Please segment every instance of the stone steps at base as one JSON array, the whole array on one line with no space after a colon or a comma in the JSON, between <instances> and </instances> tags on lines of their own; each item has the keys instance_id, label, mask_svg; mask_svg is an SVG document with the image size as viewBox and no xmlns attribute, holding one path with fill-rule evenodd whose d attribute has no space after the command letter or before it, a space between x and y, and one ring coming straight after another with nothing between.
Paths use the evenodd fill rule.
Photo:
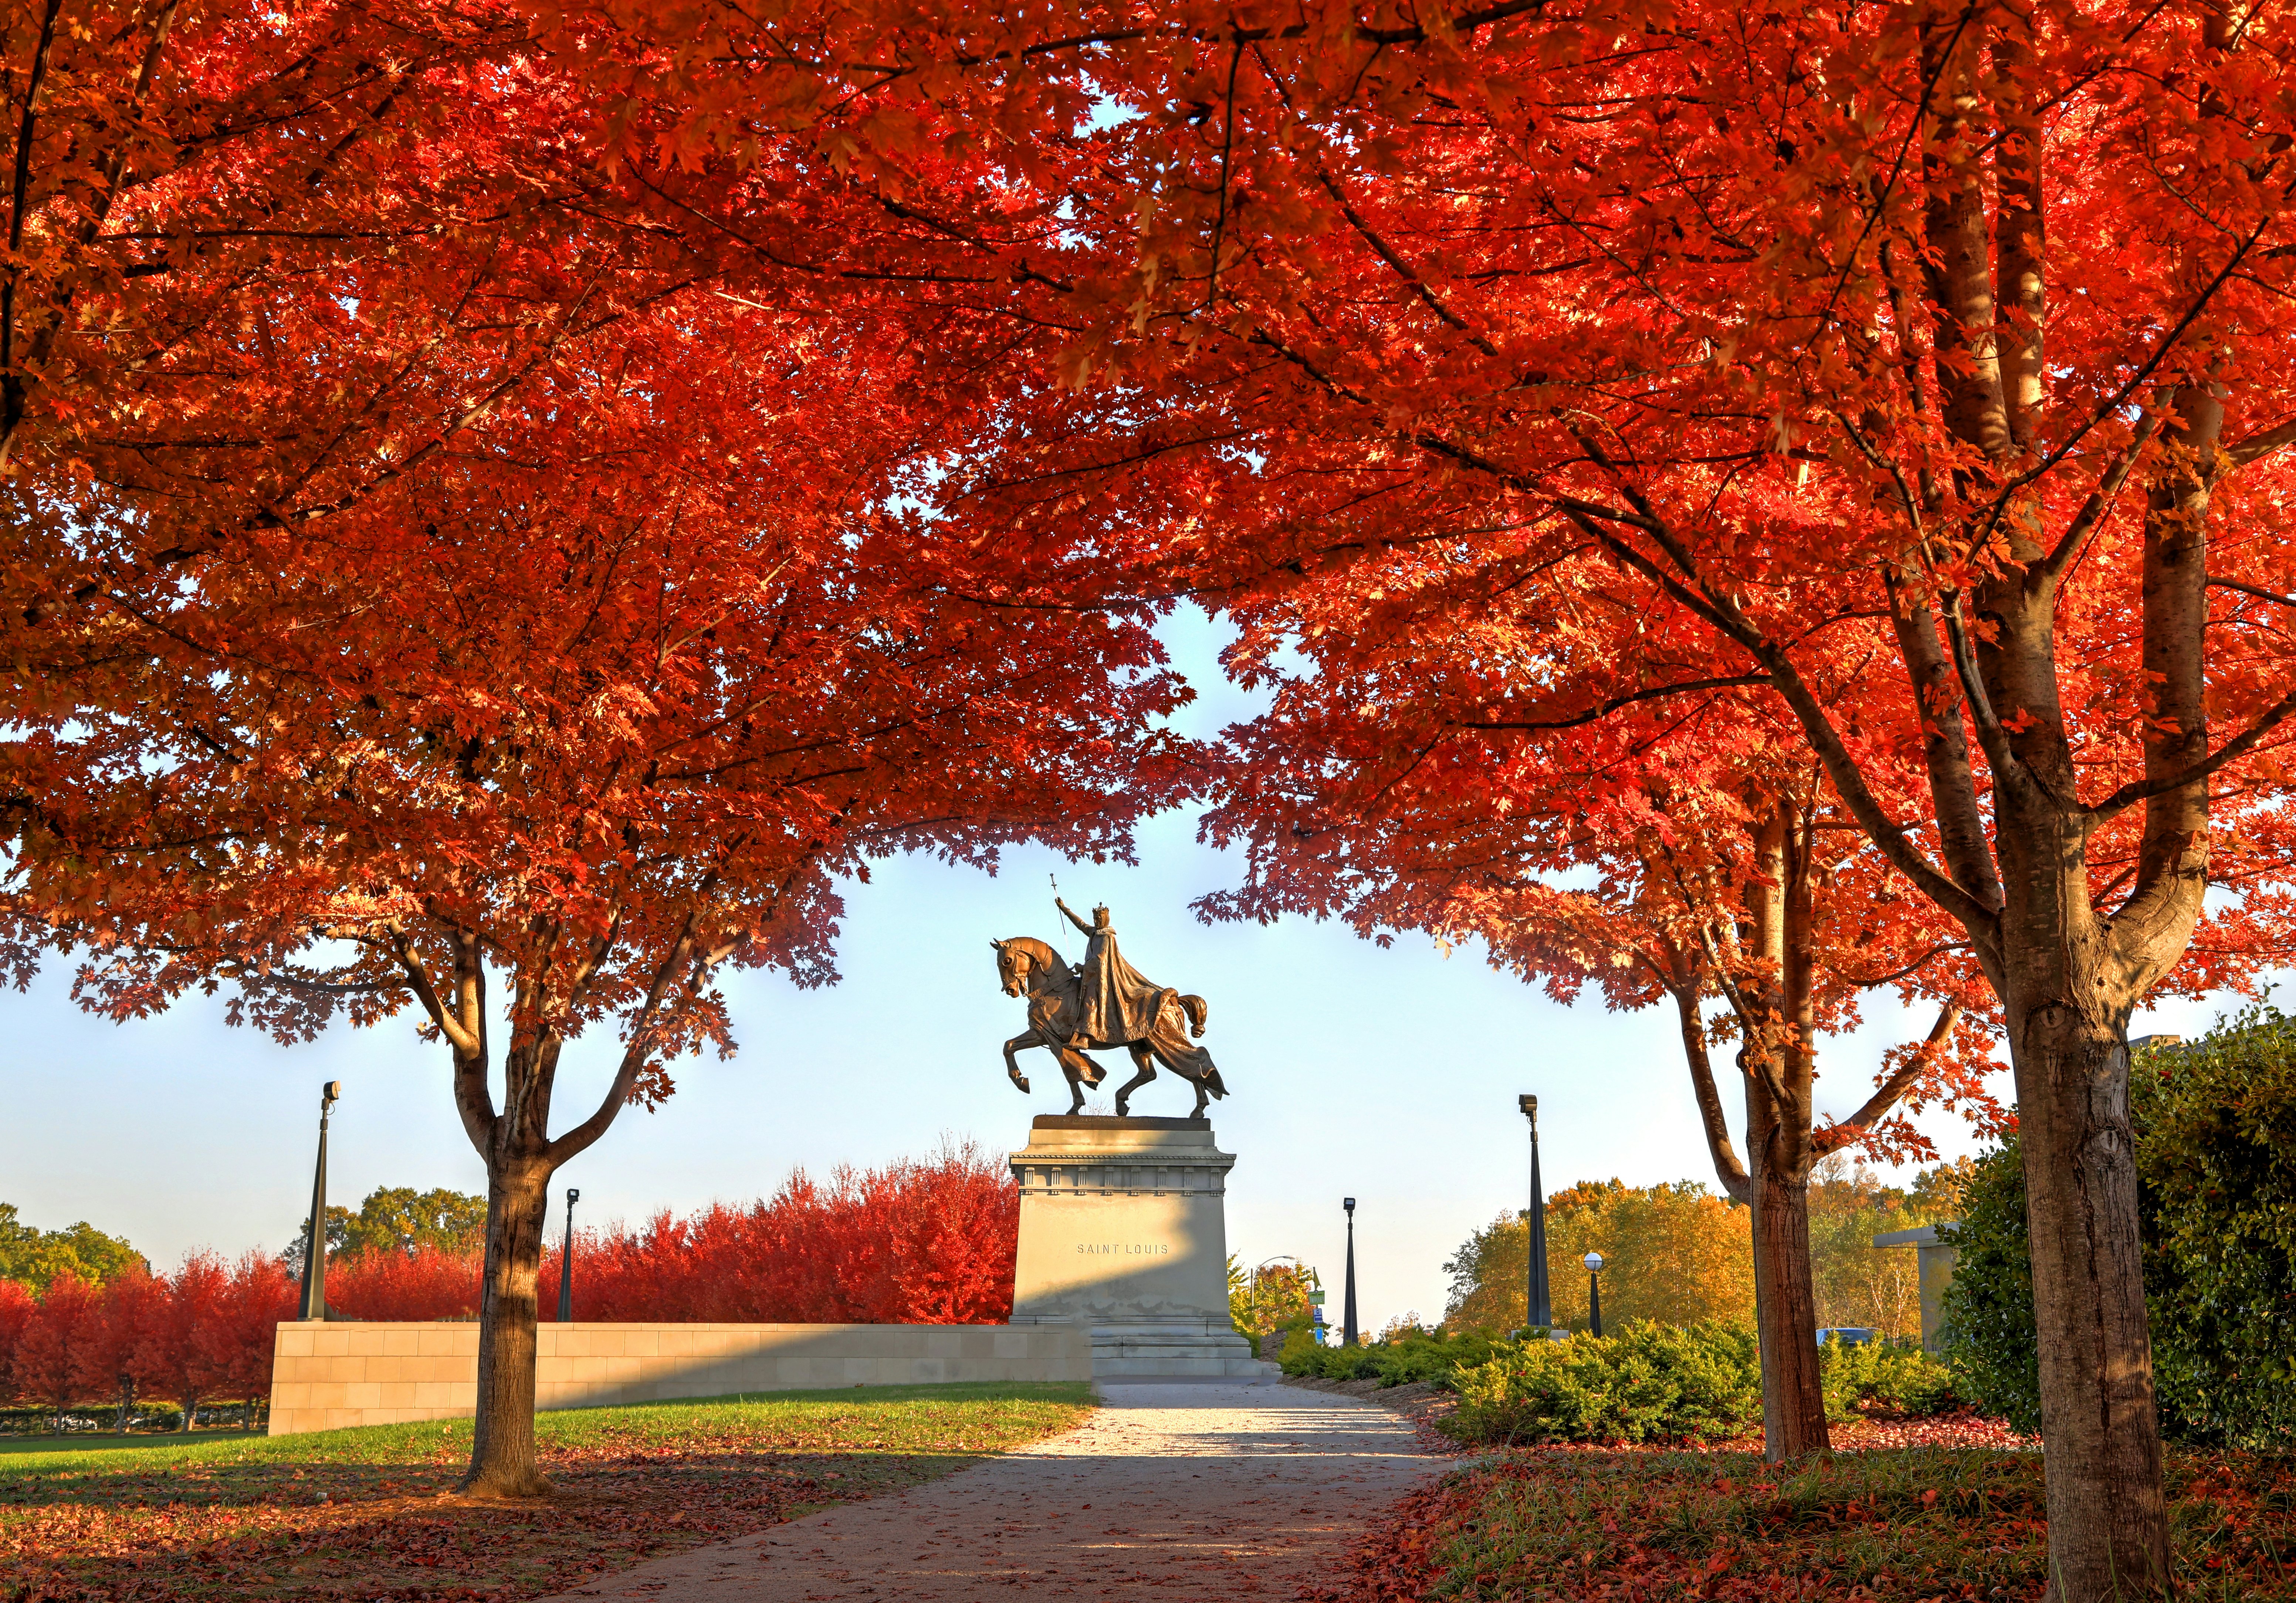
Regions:
<instances>
[{"instance_id":1,"label":"stone steps at base","mask_svg":"<svg viewBox=\"0 0 2296 1603\"><path fill-rule=\"evenodd\" d=\"M1164 1377L1263 1378L1281 1373L1277 1367L1256 1358L1247 1339L1232 1332L1102 1327L1093 1329L1092 1345L1094 1378Z\"/></svg>"}]
</instances>

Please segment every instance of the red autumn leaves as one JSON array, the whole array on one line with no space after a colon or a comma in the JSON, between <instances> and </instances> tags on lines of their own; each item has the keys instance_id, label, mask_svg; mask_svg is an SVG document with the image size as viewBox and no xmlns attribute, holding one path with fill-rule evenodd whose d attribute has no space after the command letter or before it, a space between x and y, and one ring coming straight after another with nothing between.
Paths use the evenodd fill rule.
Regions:
<instances>
[{"instance_id":1,"label":"red autumn leaves","mask_svg":"<svg viewBox=\"0 0 2296 1603\"><path fill-rule=\"evenodd\" d=\"M59 1276L38 1300L18 1282L0 1281L0 1378L14 1397L62 1413L78 1405L114 1409L140 1396L194 1407L208 1400L263 1398L269 1391L275 1325L294 1314L294 1288L276 1260L252 1251L229 1266L210 1253L193 1254L174 1274L155 1277L135 1270L94 1287L70 1275Z\"/></svg>"},{"instance_id":2,"label":"red autumn leaves","mask_svg":"<svg viewBox=\"0 0 2296 1603\"><path fill-rule=\"evenodd\" d=\"M575 1318L587 1321L995 1324L1009 1316L1018 1219L1018 1193L1002 1165L970 1145L865 1171L840 1166L821 1183L798 1172L771 1197L743 1207L719 1203L680 1219L664 1210L643 1225L580 1231L575 1257ZM277 1321L295 1317L296 1287L277 1259L250 1252L233 1264L200 1252L170 1275L122 1274L98 1287L64 1274L38 1299L19 1282L0 1280L0 1383L19 1399L61 1411L115 1410L124 1396L172 1403L267 1396ZM330 1259L325 1285L330 1305L352 1320L412 1321L472 1318L479 1310L483 1255L427 1246L408 1252L383 1247ZM545 1258L539 1302L554 1311L562 1259L554 1242Z\"/></svg>"},{"instance_id":3,"label":"red autumn leaves","mask_svg":"<svg viewBox=\"0 0 2296 1603\"><path fill-rule=\"evenodd\" d=\"M719 1203L682 1218L663 1210L642 1225L578 1231L576 1243L574 1316L579 1321L825 1322L973 1324L1002 1322L1009 1314L1018 1217L1018 1195L1003 1167L969 1147L865 1171L840 1166L824 1183L795 1174L771 1197L743 1207ZM478 1313L481 1257L431 1248L407 1253L383 1249L329 1263L327 1299L339 1312L364 1321L466 1318ZM558 1305L561 1247L553 1241L543 1255L537 1301L546 1319Z\"/></svg>"}]
</instances>

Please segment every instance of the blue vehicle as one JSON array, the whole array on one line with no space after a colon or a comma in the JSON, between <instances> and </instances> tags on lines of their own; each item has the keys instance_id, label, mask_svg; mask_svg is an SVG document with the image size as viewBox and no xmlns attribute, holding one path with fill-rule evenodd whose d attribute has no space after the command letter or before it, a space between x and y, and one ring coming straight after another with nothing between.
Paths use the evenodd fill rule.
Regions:
<instances>
[{"instance_id":1,"label":"blue vehicle","mask_svg":"<svg viewBox=\"0 0 2296 1603\"><path fill-rule=\"evenodd\" d=\"M1830 1337L1845 1346L1860 1345L1878 1340L1880 1333L1877 1329L1866 1327L1836 1327L1818 1329L1815 1334L1816 1344L1822 1346Z\"/></svg>"}]
</instances>

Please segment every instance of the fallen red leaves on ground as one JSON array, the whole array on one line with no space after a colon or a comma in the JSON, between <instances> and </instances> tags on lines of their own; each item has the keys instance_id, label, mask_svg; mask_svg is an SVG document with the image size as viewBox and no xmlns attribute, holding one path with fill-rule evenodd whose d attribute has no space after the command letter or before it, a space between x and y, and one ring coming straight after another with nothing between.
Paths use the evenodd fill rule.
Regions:
<instances>
[{"instance_id":1,"label":"fallen red leaves on ground","mask_svg":"<svg viewBox=\"0 0 2296 1603\"><path fill-rule=\"evenodd\" d=\"M1726 1603L1964 1603L2038 1596L2046 1576L2045 1495L2038 1452L1934 1444L1980 1432L1988 1421L1950 1419L1855 1423L1840 1433L1868 1447L1794 1466L1766 1465L1757 1453L1549 1447L1489 1456L1404 1498L1350 1557L1341 1577L1299 1594L1318 1603L1410 1603L1431 1597L1502 1603L1646 1603L1688 1597ZM2296 1549L2296 1467L2282 1460L2234 1453L2173 1452L2168 1468L2178 1584L2251 1599L2296 1598L2280 1555ZM1890 1432L1926 1431L1925 1445L1884 1445Z\"/></svg>"},{"instance_id":2,"label":"fallen red leaves on ground","mask_svg":"<svg viewBox=\"0 0 2296 1603\"><path fill-rule=\"evenodd\" d=\"M197 1463L142 1475L70 1475L0 1484L0 1597L9 1603L350 1599L411 1603L465 1598L514 1599L553 1593L662 1555L763 1528L818 1508L914 1484L974 1457L964 1442L931 1453L806 1452L758 1448L754 1437L687 1441L668 1449L624 1444L545 1450L540 1457L558 1492L541 1504L499 1504L458 1498L448 1492L467 1461L467 1437L451 1445L422 1463L314 1465Z\"/></svg>"}]
</instances>

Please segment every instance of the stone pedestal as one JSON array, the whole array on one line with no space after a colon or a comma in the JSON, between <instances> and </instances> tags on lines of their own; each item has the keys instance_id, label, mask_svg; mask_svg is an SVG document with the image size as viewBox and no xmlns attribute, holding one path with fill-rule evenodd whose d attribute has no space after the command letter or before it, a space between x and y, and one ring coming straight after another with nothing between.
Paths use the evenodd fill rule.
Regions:
<instances>
[{"instance_id":1,"label":"stone pedestal","mask_svg":"<svg viewBox=\"0 0 2296 1603\"><path fill-rule=\"evenodd\" d=\"M1224 1215L1225 1179L1235 1156L1218 1150L1206 1119L1044 1116L1034 1119L1029 1145L1009 1160L1021 1191L1013 1323L1070 1322L1091 1328L1095 1378L1160 1377L1265 1378L1278 1371L1253 1355L1249 1339L1234 1330L1227 1313Z\"/></svg>"}]
</instances>

